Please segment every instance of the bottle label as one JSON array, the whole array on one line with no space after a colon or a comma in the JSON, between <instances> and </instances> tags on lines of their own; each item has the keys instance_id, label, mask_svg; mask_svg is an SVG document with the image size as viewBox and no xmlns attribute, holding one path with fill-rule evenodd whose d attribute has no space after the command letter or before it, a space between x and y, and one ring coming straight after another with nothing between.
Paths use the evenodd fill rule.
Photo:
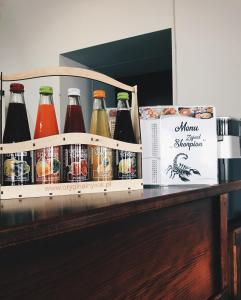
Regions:
<instances>
[{"instance_id":1,"label":"bottle label","mask_svg":"<svg viewBox=\"0 0 241 300\"><path fill-rule=\"evenodd\" d=\"M137 156L135 152L121 151L117 150L116 153L116 157L117 179L133 179L137 178Z\"/></svg>"},{"instance_id":2,"label":"bottle label","mask_svg":"<svg viewBox=\"0 0 241 300\"><path fill-rule=\"evenodd\" d=\"M27 184L31 183L31 156L29 152L19 152L21 153L4 154L3 158L4 160L3 164L4 172L4 184L9 185L16 185Z\"/></svg>"},{"instance_id":3,"label":"bottle label","mask_svg":"<svg viewBox=\"0 0 241 300\"><path fill-rule=\"evenodd\" d=\"M81 145L69 145L65 147L64 148L64 178L65 182L77 182L84 181L88 180L88 150L87 146Z\"/></svg>"},{"instance_id":4,"label":"bottle label","mask_svg":"<svg viewBox=\"0 0 241 300\"><path fill-rule=\"evenodd\" d=\"M60 147L56 146L37 150L35 152L35 182L40 184L45 183L59 183L60 181Z\"/></svg>"},{"instance_id":5,"label":"bottle label","mask_svg":"<svg viewBox=\"0 0 241 300\"><path fill-rule=\"evenodd\" d=\"M91 149L91 166L92 180L97 181L108 180L112 180L113 171L112 170L112 150L108 148L99 146L93 146L89 149Z\"/></svg>"}]
</instances>

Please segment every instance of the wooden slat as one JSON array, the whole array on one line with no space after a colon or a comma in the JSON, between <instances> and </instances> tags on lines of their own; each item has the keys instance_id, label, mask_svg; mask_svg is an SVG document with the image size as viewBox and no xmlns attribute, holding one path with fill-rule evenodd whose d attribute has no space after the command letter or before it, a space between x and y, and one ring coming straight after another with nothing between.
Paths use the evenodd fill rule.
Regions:
<instances>
[{"instance_id":1,"label":"wooden slat","mask_svg":"<svg viewBox=\"0 0 241 300\"><path fill-rule=\"evenodd\" d=\"M241 233L240 223L237 228L233 229L230 233L231 237L230 238L230 257L231 263L230 270L231 276L230 280L231 288L231 292L233 299L240 299L241 293L241 282L240 280L241 276L240 271L241 273L241 266L240 262L241 252L240 247L241 247L240 243L241 239L240 235Z\"/></svg>"},{"instance_id":2,"label":"wooden slat","mask_svg":"<svg viewBox=\"0 0 241 300\"><path fill-rule=\"evenodd\" d=\"M0 144L0 154L8 153L12 153L26 151L30 151L45 148L45 147L58 146L72 144L82 144L102 146L114 149L129 151L134 152L142 152L142 144L135 144L127 143L109 138L91 134L83 133L66 133L64 134L60 134L34 140L27 141L23 142L6 144Z\"/></svg>"},{"instance_id":3,"label":"wooden slat","mask_svg":"<svg viewBox=\"0 0 241 300\"><path fill-rule=\"evenodd\" d=\"M227 219L227 208L228 196L225 192L225 194L220 195L220 244L221 264L221 283L222 289L226 289L228 285L228 240Z\"/></svg>"},{"instance_id":4,"label":"wooden slat","mask_svg":"<svg viewBox=\"0 0 241 300\"><path fill-rule=\"evenodd\" d=\"M233 258L232 263L233 272L232 276L233 295L235 297L237 297L238 293L238 285L239 287L238 278L238 263L237 265L238 259L238 250L236 245L234 245L232 251L233 249L232 258Z\"/></svg>"},{"instance_id":5,"label":"wooden slat","mask_svg":"<svg viewBox=\"0 0 241 300\"><path fill-rule=\"evenodd\" d=\"M140 142L141 144L140 122L139 124L139 110L138 105L137 90L137 86L134 86L134 92L132 92L132 104L131 115L134 132L135 133L136 141L139 145ZM137 168L138 177L141 178L142 176L142 158L141 154L138 154L137 159Z\"/></svg>"},{"instance_id":6,"label":"wooden slat","mask_svg":"<svg viewBox=\"0 0 241 300\"><path fill-rule=\"evenodd\" d=\"M9 199L31 197L39 197L59 195L68 195L77 194L94 193L109 192L130 190L134 190L143 189L143 183L142 179L134 179L130 180L121 180L103 181L99 181L72 183L46 184L22 185L11 187L13 186L1 186L1 199Z\"/></svg>"},{"instance_id":7,"label":"wooden slat","mask_svg":"<svg viewBox=\"0 0 241 300\"><path fill-rule=\"evenodd\" d=\"M132 93L132 107L131 114L133 126L134 131L137 143L140 143L141 139L140 138L140 131L139 114L138 104L137 93L137 86L134 86L134 91Z\"/></svg>"},{"instance_id":8,"label":"wooden slat","mask_svg":"<svg viewBox=\"0 0 241 300\"><path fill-rule=\"evenodd\" d=\"M86 69L78 68L67 67L63 67L59 66L60 67L54 67L38 69L33 69L35 70L8 75L3 75L2 78L3 81L13 81L30 79L35 78L54 76L67 76L80 77L94 80L102 82L124 90L132 92L134 91L134 87L129 86L98 72Z\"/></svg>"}]
</instances>

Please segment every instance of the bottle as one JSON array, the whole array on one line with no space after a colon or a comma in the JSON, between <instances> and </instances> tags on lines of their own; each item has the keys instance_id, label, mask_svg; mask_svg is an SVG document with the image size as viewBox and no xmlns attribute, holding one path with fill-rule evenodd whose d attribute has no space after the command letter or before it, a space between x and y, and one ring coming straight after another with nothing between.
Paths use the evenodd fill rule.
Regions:
<instances>
[{"instance_id":1,"label":"bottle","mask_svg":"<svg viewBox=\"0 0 241 300\"><path fill-rule=\"evenodd\" d=\"M84 181L88 180L88 150L87 145L77 144L71 145L64 146L63 151L64 158L63 159L64 182L77 182ZM76 132L80 132L85 133L85 126L83 116L82 109L79 102L80 96L80 90L76 88L69 88L68 91L68 103L65 121L64 133Z\"/></svg>"},{"instance_id":2,"label":"bottle","mask_svg":"<svg viewBox=\"0 0 241 300\"><path fill-rule=\"evenodd\" d=\"M132 124L129 105L129 94L126 92L121 92L117 94L118 103L117 104L117 113L115 129L114 134L114 139L129 143L136 143L136 141ZM137 178L137 154L134 152L125 151L119 150L115 150L115 179L133 179Z\"/></svg>"},{"instance_id":3,"label":"bottle","mask_svg":"<svg viewBox=\"0 0 241 300\"><path fill-rule=\"evenodd\" d=\"M97 181L112 180L113 175L112 164L112 150L109 148L98 146L90 146L90 151L91 177L93 181ZM95 90L93 93L93 98L94 98L92 115L91 120L90 133L107 137L111 137L110 129L106 110L105 97L105 90Z\"/></svg>"},{"instance_id":4,"label":"bottle","mask_svg":"<svg viewBox=\"0 0 241 300\"><path fill-rule=\"evenodd\" d=\"M19 83L12 83L10 86L10 101L7 114L5 128L3 138L3 143L15 143L29 140L31 139L27 114L26 108L24 100L24 86ZM3 154L3 184L12 186L17 185L23 185L31 183L31 170L32 162L31 153L25 151L21 152L8 154Z\"/></svg>"},{"instance_id":5,"label":"bottle","mask_svg":"<svg viewBox=\"0 0 241 300\"><path fill-rule=\"evenodd\" d=\"M34 151L35 161L35 183L41 184L54 183L60 183L60 146L55 146L53 147L49 147L42 149L36 150ZM53 91L52 87L46 86L41 86L39 90L40 92L40 98L35 129L34 138L36 139L54 135L59 134L58 126L53 101Z\"/></svg>"}]
</instances>

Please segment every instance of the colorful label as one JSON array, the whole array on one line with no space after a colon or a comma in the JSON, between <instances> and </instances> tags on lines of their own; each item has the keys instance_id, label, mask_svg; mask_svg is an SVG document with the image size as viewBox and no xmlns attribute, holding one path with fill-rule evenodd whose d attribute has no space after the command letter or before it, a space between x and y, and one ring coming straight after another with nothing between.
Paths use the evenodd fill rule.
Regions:
<instances>
[{"instance_id":1,"label":"colorful label","mask_svg":"<svg viewBox=\"0 0 241 300\"><path fill-rule=\"evenodd\" d=\"M112 166L112 150L108 148L99 146L92 146L91 149L91 166L92 180L96 181L107 180L112 180L113 175Z\"/></svg>"},{"instance_id":2,"label":"colorful label","mask_svg":"<svg viewBox=\"0 0 241 300\"><path fill-rule=\"evenodd\" d=\"M69 145L65 147L64 148L64 178L65 182L77 182L84 181L88 180L88 151L87 146L81 145Z\"/></svg>"},{"instance_id":3,"label":"colorful label","mask_svg":"<svg viewBox=\"0 0 241 300\"><path fill-rule=\"evenodd\" d=\"M137 178L137 158L136 153L132 152L124 151L116 151L116 157L117 179L133 179Z\"/></svg>"},{"instance_id":4,"label":"colorful label","mask_svg":"<svg viewBox=\"0 0 241 300\"><path fill-rule=\"evenodd\" d=\"M45 183L59 183L60 181L60 147L56 146L57 147L51 147L38 150L35 151L35 182L40 184Z\"/></svg>"},{"instance_id":5,"label":"colorful label","mask_svg":"<svg viewBox=\"0 0 241 300\"><path fill-rule=\"evenodd\" d=\"M30 153L26 152L19 152L21 153L5 154L4 157L3 167L4 169L4 184L9 185L18 185L31 183L31 157Z\"/></svg>"}]
</instances>

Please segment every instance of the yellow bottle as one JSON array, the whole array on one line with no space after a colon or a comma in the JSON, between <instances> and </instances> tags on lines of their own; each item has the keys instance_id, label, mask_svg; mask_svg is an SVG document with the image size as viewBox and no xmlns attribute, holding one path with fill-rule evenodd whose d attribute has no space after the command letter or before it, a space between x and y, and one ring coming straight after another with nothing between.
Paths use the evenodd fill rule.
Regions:
<instances>
[{"instance_id":1,"label":"yellow bottle","mask_svg":"<svg viewBox=\"0 0 241 300\"><path fill-rule=\"evenodd\" d=\"M112 150L109 148L97 146L91 146L90 149L91 174L91 179L94 181L99 181L112 180L113 175L112 162ZM110 129L106 109L105 99L106 95L104 90L95 90L93 93L93 98L94 98L92 115L91 120L90 133L93 134L100 135L106 137L111 137Z\"/></svg>"}]
</instances>

